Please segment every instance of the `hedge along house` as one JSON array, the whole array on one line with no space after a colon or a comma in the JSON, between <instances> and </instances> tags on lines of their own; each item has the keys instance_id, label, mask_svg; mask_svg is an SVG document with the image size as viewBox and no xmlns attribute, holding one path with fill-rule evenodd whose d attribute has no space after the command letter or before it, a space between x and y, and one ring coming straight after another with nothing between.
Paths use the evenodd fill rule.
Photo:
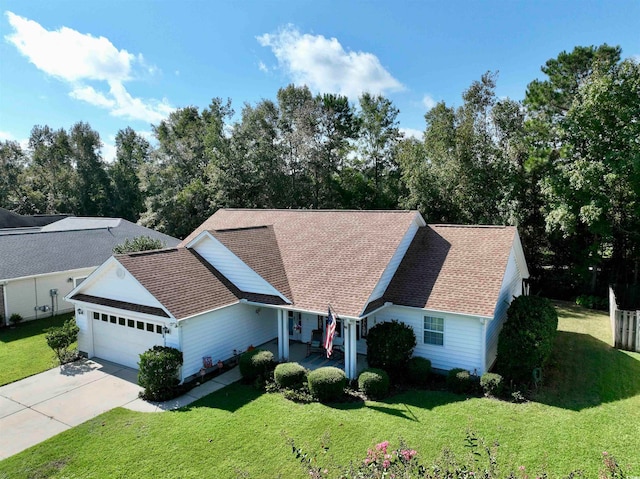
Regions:
<instances>
[{"instance_id":1,"label":"hedge along house","mask_svg":"<svg viewBox=\"0 0 640 479\"><path fill-rule=\"evenodd\" d=\"M346 374L352 378L356 376L356 354L366 352L367 331L380 321L400 320L414 328L418 343L414 354L430 359L435 369L446 370L459 366L481 374L495 361L498 335L511 299L523 292L523 279L529 277L518 234L515 227L427 225L417 211L242 210L225 208L215 213L176 248L111 257L67 296L75 304L81 352L136 368L139 354L156 344L176 347L183 352L182 380L197 373L203 365L203 356L224 361L235 353L277 338L279 361L288 359L290 341L309 342L313 330L324 328L329 303L339 319L334 343L344 350Z\"/></svg>"},{"instance_id":2,"label":"hedge along house","mask_svg":"<svg viewBox=\"0 0 640 479\"><path fill-rule=\"evenodd\" d=\"M51 217L52 223L41 225L8 227L0 229L0 313L7 323L12 314L19 314L26 320L36 319L74 310L74 306L63 298L100 265L111 256L114 246L134 237L143 235L158 239L168 246L176 246L180 240L118 218L73 217L59 218ZM19 219L26 218L13 215ZM36 217L41 220L47 217Z\"/></svg>"}]
</instances>

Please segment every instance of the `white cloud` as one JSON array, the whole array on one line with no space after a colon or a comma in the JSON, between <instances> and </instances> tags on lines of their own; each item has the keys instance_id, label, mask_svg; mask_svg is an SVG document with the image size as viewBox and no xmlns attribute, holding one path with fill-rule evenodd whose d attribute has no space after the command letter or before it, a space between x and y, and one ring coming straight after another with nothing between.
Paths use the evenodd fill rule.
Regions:
<instances>
[{"instance_id":1,"label":"white cloud","mask_svg":"<svg viewBox=\"0 0 640 479\"><path fill-rule=\"evenodd\" d=\"M426 107L427 110L431 110L432 108L436 106L437 102L431 95L427 94L425 94L422 100L422 104Z\"/></svg>"},{"instance_id":2,"label":"white cloud","mask_svg":"<svg viewBox=\"0 0 640 479\"><path fill-rule=\"evenodd\" d=\"M92 86L80 86L69 93L70 97L107 109L115 107L115 101L109 98L102 93L97 91Z\"/></svg>"},{"instance_id":3,"label":"white cloud","mask_svg":"<svg viewBox=\"0 0 640 479\"><path fill-rule=\"evenodd\" d=\"M269 70L265 63L261 61L260 61L258 65L259 70L268 74Z\"/></svg>"},{"instance_id":4,"label":"white cloud","mask_svg":"<svg viewBox=\"0 0 640 479\"><path fill-rule=\"evenodd\" d=\"M423 131L411 128L399 128L400 132L404 134L405 138L414 138L419 140L423 140Z\"/></svg>"},{"instance_id":5,"label":"white cloud","mask_svg":"<svg viewBox=\"0 0 640 479\"><path fill-rule=\"evenodd\" d=\"M119 50L106 37L96 37L65 27L52 31L47 30L36 22L9 12L5 13L14 32L4 37L11 43L37 68L45 73L68 83L72 89L69 95L73 98L107 110L112 115L150 122L157 122L164 118L173 109L166 100L159 101L132 97L124 87L125 82L133 80L138 73L155 74L158 70L155 66L147 64L142 54L134 55L123 49ZM106 82L110 88L108 92L100 91L86 82Z\"/></svg>"},{"instance_id":6,"label":"white cloud","mask_svg":"<svg viewBox=\"0 0 640 479\"><path fill-rule=\"evenodd\" d=\"M354 99L364 92L383 94L389 91L396 91L404 89L403 85L388 72L373 53L346 51L336 38L327 38L321 35L301 34L294 26L290 25L275 34L266 34L256 37L261 46L270 47L278 62L279 67L298 84L305 84L315 91L342 94Z\"/></svg>"},{"instance_id":7,"label":"white cloud","mask_svg":"<svg viewBox=\"0 0 640 479\"><path fill-rule=\"evenodd\" d=\"M18 143L23 150L26 150L28 147L28 139L17 139L12 133L5 131L0 131L0 141L14 141L18 142Z\"/></svg>"},{"instance_id":8,"label":"white cloud","mask_svg":"<svg viewBox=\"0 0 640 479\"><path fill-rule=\"evenodd\" d=\"M101 150L103 159L108 163L112 163L115 161L117 150L115 143L115 136L111 135L108 142L103 140L103 145Z\"/></svg>"}]
</instances>

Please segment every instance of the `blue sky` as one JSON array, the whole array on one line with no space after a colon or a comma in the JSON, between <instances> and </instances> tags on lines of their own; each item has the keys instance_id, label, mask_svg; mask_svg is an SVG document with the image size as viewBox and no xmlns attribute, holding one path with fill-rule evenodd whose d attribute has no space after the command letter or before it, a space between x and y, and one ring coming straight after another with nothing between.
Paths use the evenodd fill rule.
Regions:
<instances>
[{"instance_id":1,"label":"blue sky","mask_svg":"<svg viewBox=\"0 0 640 479\"><path fill-rule=\"evenodd\" d=\"M25 142L34 124L68 128L78 121L86 121L99 132L104 143L103 156L112 159L115 133L128 125L146 136L173 109L190 105L205 108L213 97L231 98L237 113L245 102L252 104L264 98L274 99L279 88L291 83L308 84L314 92L346 93L354 103L364 90L386 95L400 110L400 126L413 135L424 129L424 114L437 100L460 106L462 92L486 70L499 71L497 95L522 100L528 82L541 77L540 66L563 50L572 50L575 45L621 45L624 57L640 57L640 1L412 1L215 1L76 0L46 1L4 0L0 1L0 138Z\"/></svg>"}]
</instances>

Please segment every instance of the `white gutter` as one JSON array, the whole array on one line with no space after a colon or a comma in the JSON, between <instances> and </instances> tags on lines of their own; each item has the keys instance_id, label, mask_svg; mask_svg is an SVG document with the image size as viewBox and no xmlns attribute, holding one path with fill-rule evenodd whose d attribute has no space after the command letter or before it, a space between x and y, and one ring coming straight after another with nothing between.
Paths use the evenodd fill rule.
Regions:
<instances>
[{"instance_id":1,"label":"white gutter","mask_svg":"<svg viewBox=\"0 0 640 479\"><path fill-rule=\"evenodd\" d=\"M71 274L73 272L88 269L95 269L101 265L97 265L95 266L89 266L77 268L75 269L63 270L46 273L17 277L12 278L0 279L0 283L4 283L14 281L27 279L44 277L61 274L62 273L67 273Z\"/></svg>"}]
</instances>

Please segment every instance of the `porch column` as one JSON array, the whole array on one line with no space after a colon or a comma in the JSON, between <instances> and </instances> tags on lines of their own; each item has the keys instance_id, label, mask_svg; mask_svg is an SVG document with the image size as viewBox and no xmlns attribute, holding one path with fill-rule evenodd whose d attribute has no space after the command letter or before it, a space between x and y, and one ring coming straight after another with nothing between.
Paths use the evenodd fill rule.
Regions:
<instances>
[{"instance_id":1,"label":"porch column","mask_svg":"<svg viewBox=\"0 0 640 479\"><path fill-rule=\"evenodd\" d=\"M277 309L277 313L278 333L278 360L281 362L288 361L289 355L289 341L288 326L287 322L288 318L284 310Z\"/></svg>"},{"instance_id":2,"label":"porch column","mask_svg":"<svg viewBox=\"0 0 640 479\"><path fill-rule=\"evenodd\" d=\"M277 309L277 315L276 319L277 321L278 337L277 341L278 347L278 361L282 361L284 356L283 347L283 337L281 315L281 310Z\"/></svg>"},{"instance_id":3,"label":"porch column","mask_svg":"<svg viewBox=\"0 0 640 479\"><path fill-rule=\"evenodd\" d=\"M357 322L353 319L348 319L346 325L347 327L345 331L345 373L349 379L355 379L357 376L357 347L356 338L357 340L356 332Z\"/></svg>"},{"instance_id":4,"label":"porch column","mask_svg":"<svg viewBox=\"0 0 640 479\"><path fill-rule=\"evenodd\" d=\"M288 362L289 358L289 337L288 320L288 316L286 310L280 310L282 319L283 344L283 360Z\"/></svg>"}]
</instances>

